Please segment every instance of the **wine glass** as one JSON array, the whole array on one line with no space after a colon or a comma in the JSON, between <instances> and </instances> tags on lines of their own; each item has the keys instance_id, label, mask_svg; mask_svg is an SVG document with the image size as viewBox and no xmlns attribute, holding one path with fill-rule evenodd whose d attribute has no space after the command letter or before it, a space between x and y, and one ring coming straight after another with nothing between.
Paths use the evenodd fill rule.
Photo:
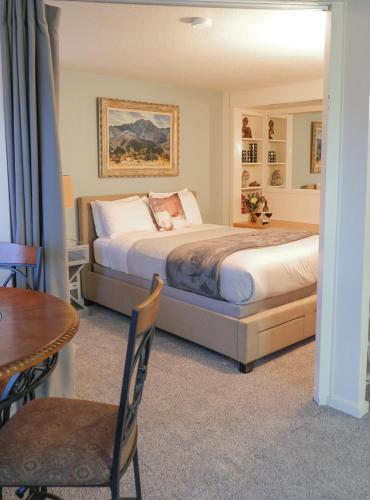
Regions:
<instances>
[{"instance_id":1,"label":"wine glass","mask_svg":"<svg viewBox=\"0 0 370 500\"><path fill-rule=\"evenodd\" d=\"M272 215L272 212L263 212L263 217L262 224L265 225L269 223L269 220Z\"/></svg>"}]
</instances>

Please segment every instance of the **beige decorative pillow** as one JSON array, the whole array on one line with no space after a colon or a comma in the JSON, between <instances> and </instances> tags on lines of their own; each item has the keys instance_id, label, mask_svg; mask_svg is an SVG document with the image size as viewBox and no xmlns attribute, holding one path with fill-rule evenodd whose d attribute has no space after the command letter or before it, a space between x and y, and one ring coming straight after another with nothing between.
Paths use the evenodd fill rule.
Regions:
<instances>
[{"instance_id":1,"label":"beige decorative pillow","mask_svg":"<svg viewBox=\"0 0 370 500\"><path fill-rule=\"evenodd\" d=\"M185 214L179 195L176 193L166 197L160 196L162 197L149 196L148 202L153 215L159 230L162 231L168 231L188 226L189 224L186 219Z\"/></svg>"}]
</instances>

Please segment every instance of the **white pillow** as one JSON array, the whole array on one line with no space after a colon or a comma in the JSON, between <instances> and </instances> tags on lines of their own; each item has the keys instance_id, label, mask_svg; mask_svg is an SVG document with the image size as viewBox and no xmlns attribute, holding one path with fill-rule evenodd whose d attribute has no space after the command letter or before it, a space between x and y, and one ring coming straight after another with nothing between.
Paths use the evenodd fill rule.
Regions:
<instances>
[{"instance_id":1,"label":"white pillow","mask_svg":"<svg viewBox=\"0 0 370 500\"><path fill-rule=\"evenodd\" d=\"M144 201L139 198L138 199L122 203L101 204L99 201L96 202L99 207L100 213L105 235L110 238L129 232L146 231L156 231L156 228L154 224L148 208Z\"/></svg>"},{"instance_id":2,"label":"white pillow","mask_svg":"<svg viewBox=\"0 0 370 500\"><path fill-rule=\"evenodd\" d=\"M161 198L165 198L173 195L174 194L178 194L180 195L182 193L188 192L188 188L184 188L183 190L171 192L149 192L149 197Z\"/></svg>"},{"instance_id":3,"label":"white pillow","mask_svg":"<svg viewBox=\"0 0 370 500\"><path fill-rule=\"evenodd\" d=\"M186 188L177 192L159 193L155 193L153 192L149 193L149 196L160 198L168 197L174 195L172 194L178 193L184 210L186 219L189 224L203 224L202 218L197 200L193 193Z\"/></svg>"},{"instance_id":4,"label":"white pillow","mask_svg":"<svg viewBox=\"0 0 370 500\"><path fill-rule=\"evenodd\" d=\"M191 224L203 224L202 218L197 200L193 193L190 191L180 191L179 194L181 201L185 214L187 221Z\"/></svg>"},{"instance_id":5,"label":"white pillow","mask_svg":"<svg viewBox=\"0 0 370 500\"><path fill-rule=\"evenodd\" d=\"M93 219L95 228L95 231L98 237L104 237L103 225L102 224L98 208L96 202L91 202L91 206Z\"/></svg>"},{"instance_id":6,"label":"white pillow","mask_svg":"<svg viewBox=\"0 0 370 500\"><path fill-rule=\"evenodd\" d=\"M96 235L99 237L106 237L105 236L102 220L101 221L100 207L106 204L117 203L121 203L135 200L139 199L139 196L133 196L129 197L116 200L109 201L96 200L95 202L91 202L91 206ZM99 205L96 203L99 201Z\"/></svg>"}]
</instances>

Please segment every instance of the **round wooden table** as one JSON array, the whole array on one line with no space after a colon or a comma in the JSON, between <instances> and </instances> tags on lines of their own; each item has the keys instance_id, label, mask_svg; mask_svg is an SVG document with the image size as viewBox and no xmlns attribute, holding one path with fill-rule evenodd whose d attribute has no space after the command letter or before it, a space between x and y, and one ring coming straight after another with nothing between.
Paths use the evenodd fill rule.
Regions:
<instances>
[{"instance_id":1,"label":"round wooden table","mask_svg":"<svg viewBox=\"0 0 370 500\"><path fill-rule=\"evenodd\" d=\"M0 288L0 380L7 379L16 372L21 372L42 362L60 351L63 346L70 341L77 331L79 324L79 318L74 308L69 304L56 297L41 292L12 288Z\"/></svg>"}]
</instances>

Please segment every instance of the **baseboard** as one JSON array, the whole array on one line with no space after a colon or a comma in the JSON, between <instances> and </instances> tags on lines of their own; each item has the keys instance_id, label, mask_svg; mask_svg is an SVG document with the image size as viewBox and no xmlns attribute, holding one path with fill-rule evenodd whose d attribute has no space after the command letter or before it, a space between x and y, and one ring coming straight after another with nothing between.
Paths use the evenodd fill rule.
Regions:
<instances>
[{"instance_id":1,"label":"baseboard","mask_svg":"<svg viewBox=\"0 0 370 500\"><path fill-rule=\"evenodd\" d=\"M361 418L369 412L369 402L365 400L361 401L357 403L350 401L344 400L340 398L328 397L326 401L326 405L355 417L357 418Z\"/></svg>"}]
</instances>

